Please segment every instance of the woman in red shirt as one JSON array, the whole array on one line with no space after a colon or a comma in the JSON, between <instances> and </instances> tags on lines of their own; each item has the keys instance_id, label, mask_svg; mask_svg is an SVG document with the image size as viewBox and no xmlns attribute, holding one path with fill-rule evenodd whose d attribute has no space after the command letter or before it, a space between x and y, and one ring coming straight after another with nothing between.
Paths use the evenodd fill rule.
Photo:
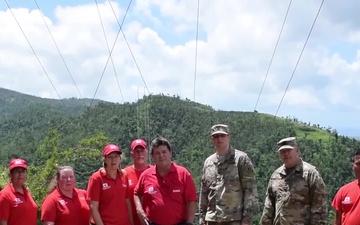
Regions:
<instances>
[{"instance_id":1,"label":"woman in red shirt","mask_svg":"<svg viewBox=\"0 0 360 225\"><path fill-rule=\"evenodd\" d=\"M93 173L88 182L87 194L93 220L92 223L98 225L133 225L132 213L130 200L131 194L128 184L128 179L124 172L120 166L122 153L117 145L113 144L107 144L103 150L103 161L104 167Z\"/></svg>"},{"instance_id":2,"label":"woman in red shirt","mask_svg":"<svg viewBox=\"0 0 360 225\"><path fill-rule=\"evenodd\" d=\"M0 195L0 224L11 225L37 225L37 214L38 208L31 195L31 194L24 185L27 180L27 165L25 160L21 159L13 159L10 163L9 168L9 172L10 182L1 190Z\"/></svg>"},{"instance_id":3,"label":"woman in red shirt","mask_svg":"<svg viewBox=\"0 0 360 225\"><path fill-rule=\"evenodd\" d=\"M42 205L41 219L44 225L66 225L70 224L75 225L89 225L90 219L90 211L89 206L86 199L86 191L84 190L75 188L75 184L76 182L73 168L69 166L63 166L58 168L56 175L52 181L49 186L49 194L45 198Z\"/></svg>"}]
</instances>

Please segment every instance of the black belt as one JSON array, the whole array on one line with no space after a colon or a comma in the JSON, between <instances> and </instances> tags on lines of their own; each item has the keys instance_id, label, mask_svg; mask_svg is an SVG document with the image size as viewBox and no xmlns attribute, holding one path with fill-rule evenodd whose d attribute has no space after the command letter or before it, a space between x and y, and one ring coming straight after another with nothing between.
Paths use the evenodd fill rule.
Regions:
<instances>
[{"instance_id":1,"label":"black belt","mask_svg":"<svg viewBox=\"0 0 360 225\"><path fill-rule=\"evenodd\" d=\"M187 223L186 221L182 221L180 222L172 225L194 225L191 223ZM149 222L149 225L160 225L162 224L158 224L153 222Z\"/></svg>"}]
</instances>

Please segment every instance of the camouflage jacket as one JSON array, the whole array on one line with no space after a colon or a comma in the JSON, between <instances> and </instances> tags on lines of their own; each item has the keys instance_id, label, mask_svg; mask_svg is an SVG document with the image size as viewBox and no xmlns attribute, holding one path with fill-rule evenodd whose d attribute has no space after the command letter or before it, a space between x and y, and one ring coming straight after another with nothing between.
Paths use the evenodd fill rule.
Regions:
<instances>
[{"instance_id":1,"label":"camouflage jacket","mask_svg":"<svg viewBox=\"0 0 360 225\"><path fill-rule=\"evenodd\" d=\"M327 212L327 196L326 187L319 173L314 166L300 159L300 161L294 170L287 174L284 166L279 167L272 175L268 184L266 197L260 225L322 225L326 224Z\"/></svg>"},{"instance_id":2,"label":"camouflage jacket","mask_svg":"<svg viewBox=\"0 0 360 225\"><path fill-rule=\"evenodd\" d=\"M230 147L229 151L225 156L223 162L220 162L218 155L215 153L207 158L204 163L201 182L201 188L199 200L200 218L200 224L202 224L206 221L223 222L237 221L250 223L257 210L258 204L258 195L254 170L252 163L247 154L242 151Z\"/></svg>"}]
</instances>

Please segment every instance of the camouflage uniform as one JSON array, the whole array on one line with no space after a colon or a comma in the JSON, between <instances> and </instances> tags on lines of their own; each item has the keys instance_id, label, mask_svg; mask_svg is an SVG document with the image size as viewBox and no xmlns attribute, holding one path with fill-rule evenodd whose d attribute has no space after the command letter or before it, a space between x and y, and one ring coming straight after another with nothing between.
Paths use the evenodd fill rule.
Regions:
<instances>
[{"instance_id":1,"label":"camouflage uniform","mask_svg":"<svg viewBox=\"0 0 360 225\"><path fill-rule=\"evenodd\" d=\"M284 165L278 168L272 175L268 184L267 191L263 213L261 218L260 225L325 225L327 216L327 194L325 185L319 173L314 166L301 160L294 169L287 171Z\"/></svg>"},{"instance_id":2,"label":"camouflage uniform","mask_svg":"<svg viewBox=\"0 0 360 225\"><path fill-rule=\"evenodd\" d=\"M229 150L222 160L220 160L218 155L215 153L207 158L204 164L201 184L200 199L199 203L200 207L200 224L204 224L205 221L210 222L236 222L239 224L242 222L250 224L253 217L257 210L258 202L258 196L256 183L253 165L247 154L242 151L234 149L230 146Z\"/></svg>"}]
</instances>

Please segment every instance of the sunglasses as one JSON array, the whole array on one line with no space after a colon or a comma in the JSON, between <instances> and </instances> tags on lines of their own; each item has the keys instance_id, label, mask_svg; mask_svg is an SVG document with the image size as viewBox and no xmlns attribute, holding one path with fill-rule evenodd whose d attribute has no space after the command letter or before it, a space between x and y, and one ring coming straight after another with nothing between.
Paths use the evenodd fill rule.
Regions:
<instances>
[{"instance_id":1,"label":"sunglasses","mask_svg":"<svg viewBox=\"0 0 360 225\"><path fill-rule=\"evenodd\" d=\"M222 137L221 138L228 136L225 134L216 134L211 137L216 138Z\"/></svg>"}]
</instances>

